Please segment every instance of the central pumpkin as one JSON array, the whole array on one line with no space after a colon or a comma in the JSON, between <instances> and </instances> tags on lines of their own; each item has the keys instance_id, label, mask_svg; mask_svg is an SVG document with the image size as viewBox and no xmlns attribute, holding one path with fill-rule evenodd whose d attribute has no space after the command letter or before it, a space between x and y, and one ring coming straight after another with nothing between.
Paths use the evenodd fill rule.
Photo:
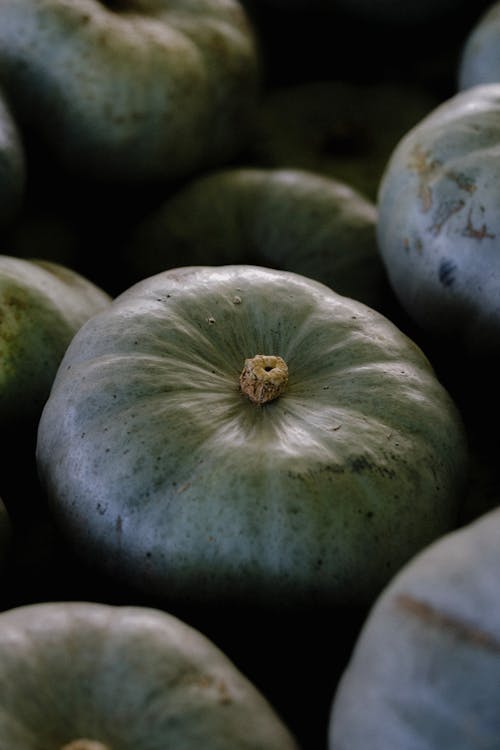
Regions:
<instances>
[{"instance_id":1,"label":"central pumpkin","mask_svg":"<svg viewBox=\"0 0 500 750\"><path fill-rule=\"evenodd\" d=\"M117 297L106 311L92 318L74 337L61 364L39 425L37 455L40 475L57 522L83 555L106 571L153 593L195 600L225 600L276 603L367 602L412 554L454 525L466 467L466 447L461 418L421 350L383 316L359 302L341 296L320 283L294 273L253 266L175 268L143 280ZM279 382L279 394L264 404L240 387L240 375L255 396L261 377Z\"/></svg>"}]
</instances>

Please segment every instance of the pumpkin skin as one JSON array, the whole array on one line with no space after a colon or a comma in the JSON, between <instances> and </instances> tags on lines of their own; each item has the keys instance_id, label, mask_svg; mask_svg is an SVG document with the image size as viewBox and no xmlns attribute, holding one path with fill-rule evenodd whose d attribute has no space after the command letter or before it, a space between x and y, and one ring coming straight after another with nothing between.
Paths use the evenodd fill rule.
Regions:
<instances>
[{"instance_id":1,"label":"pumpkin skin","mask_svg":"<svg viewBox=\"0 0 500 750\"><path fill-rule=\"evenodd\" d=\"M81 750L161 750L165 748L221 750L296 750L297 746L290 733L261 694L220 650L202 634L174 616L151 608L115 606L82 602L51 602L20 607L0 613L0 744L13 750L36 750L42 746L62 750L69 747ZM79 739L88 741L77 745Z\"/></svg>"},{"instance_id":2,"label":"pumpkin skin","mask_svg":"<svg viewBox=\"0 0 500 750\"><path fill-rule=\"evenodd\" d=\"M41 3L36 0L0 3L0 77L22 123L35 132L71 171L91 178L136 181L180 178L206 164L215 164L233 157L245 139L258 88L258 60L252 28L240 4L232 0L191 0L187 2L128 0L122 4L95 0L58 0Z\"/></svg>"},{"instance_id":3,"label":"pumpkin skin","mask_svg":"<svg viewBox=\"0 0 500 750\"><path fill-rule=\"evenodd\" d=\"M396 577L378 599L362 629L349 664L340 682L332 707L329 747L333 750L357 750L368 747L378 750L436 750L441 747L462 750L498 747L500 742L500 720L498 712L498 697L500 689L500 597L498 573L499 565L500 509L496 508L473 523L443 537L415 557Z\"/></svg>"},{"instance_id":4,"label":"pumpkin skin","mask_svg":"<svg viewBox=\"0 0 500 750\"><path fill-rule=\"evenodd\" d=\"M3 255L0 260L0 422L4 427L26 422L37 422L63 354L76 330L92 315L103 310L111 301L109 295L86 278L62 265L46 261L21 259Z\"/></svg>"},{"instance_id":5,"label":"pumpkin skin","mask_svg":"<svg viewBox=\"0 0 500 750\"><path fill-rule=\"evenodd\" d=\"M467 36L462 49L458 69L458 89L466 89L476 85L500 82L500 2L495 2L480 16Z\"/></svg>"},{"instance_id":6,"label":"pumpkin skin","mask_svg":"<svg viewBox=\"0 0 500 750\"><path fill-rule=\"evenodd\" d=\"M197 177L147 215L137 228L129 253L131 273L135 281L175 266L206 264L254 264L296 272L323 282L345 296L351 296L379 310L387 303L391 293L378 252L375 233L376 211L374 204L346 184L299 169L272 169L228 168Z\"/></svg>"},{"instance_id":7,"label":"pumpkin skin","mask_svg":"<svg viewBox=\"0 0 500 750\"><path fill-rule=\"evenodd\" d=\"M495 190L500 169L497 153L500 139L500 85L490 84L466 90L446 101L425 118L402 139L391 156L379 190L377 233L379 248L392 286L400 302L412 318L432 337L439 340L446 337L467 354L475 356L496 354L500 328L500 214Z\"/></svg>"},{"instance_id":8,"label":"pumpkin skin","mask_svg":"<svg viewBox=\"0 0 500 750\"><path fill-rule=\"evenodd\" d=\"M88 561L111 575L156 596L198 603L223 602L277 606L366 603L415 551L454 525L466 468L467 451L461 418L421 351L385 317L359 302L341 296L320 283L294 273L244 265L176 268L141 281L117 297L108 309L82 326L67 349L39 424L37 455L39 473L54 519L67 539ZM288 386L282 396L263 406L254 404L240 391L239 378L246 359L258 354L281 356L289 368Z\"/></svg>"}]
</instances>

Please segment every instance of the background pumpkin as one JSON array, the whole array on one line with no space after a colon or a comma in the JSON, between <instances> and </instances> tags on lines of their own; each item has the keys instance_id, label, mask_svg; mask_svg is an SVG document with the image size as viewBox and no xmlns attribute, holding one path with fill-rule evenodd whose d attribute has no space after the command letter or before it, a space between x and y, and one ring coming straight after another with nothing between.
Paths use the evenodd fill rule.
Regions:
<instances>
[{"instance_id":1,"label":"background pumpkin","mask_svg":"<svg viewBox=\"0 0 500 750\"><path fill-rule=\"evenodd\" d=\"M3 565L8 552L11 540L11 534L12 532L10 520L7 510L4 504L0 497L0 570Z\"/></svg>"},{"instance_id":2,"label":"background pumpkin","mask_svg":"<svg viewBox=\"0 0 500 750\"><path fill-rule=\"evenodd\" d=\"M438 96L422 86L405 84L340 80L315 80L293 85L274 87L263 96L257 110L254 136L248 148L249 157L262 167L307 169L346 183L363 194L370 200L376 200L379 182L389 156L401 137L439 103Z\"/></svg>"},{"instance_id":3,"label":"background pumpkin","mask_svg":"<svg viewBox=\"0 0 500 750\"><path fill-rule=\"evenodd\" d=\"M312 280L293 273L236 264L223 267L189 267L163 272L133 286L79 330L65 354L40 421L37 454L40 476L58 525L86 559L111 574L155 595L194 601L259 602L270 606L366 603L413 552L454 525L466 471L467 455L461 419L422 352L389 321L371 309ZM289 380L284 394L264 407L254 404L239 391L239 378L246 359L258 354L281 356L289 367Z\"/></svg>"},{"instance_id":4,"label":"background pumpkin","mask_svg":"<svg viewBox=\"0 0 500 750\"><path fill-rule=\"evenodd\" d=\"M482 84L500 82L500 56L499 52L500 38L500 2L495 2L488 6L481 16L477 19L464 40L458 64L458 89L463 89Z\"/></svg>"},{"instance_id":5,"label":"background pumpkin","mask_svg":"<svg viewBox=\"0 0 500 750\"><path fill-rule=\"evenodd\" d=\"M258 56L252 29L242 6L233 0L193 0L189 3L158 0L146 3L137 0L124 4L94 0L57 1L41 4L36 0L0 3L0 77L23 129L47 146L53 156L71 171L95 179L139 182L182 177L203 166L232 159L245 140L258 89Z\"/></svg>"},{"instance_id":6,"label":"background pumpkin","mask_svg":"<svg viewBox=\"0 0 500 750\"><path fill-rule=\"evenodd\" d=\"M180 265L254 264L297 272L326 283L339 293L356 298L378 309L389 308L393 299L378 252L375 233L376 211L374 204L344 183L299 169L261 169L237 167L216 171L197 177L149 212L137 226L128 252L131 282Z\"/></svg>"},{"instance_id":7,"label":"background pumpkin","mask_svg":"<svg viewBox=\"0 0 500 750\"><path fill-rule=\"evenodd\" d=\"M84 602L52 602L17 608L0 614L0 743L5 747L27 750L49 747L59 750L161 750L165 748L216 750L290 750L298 748L294 739L266 700L218 648L199 632L173 616L150 608L114 606Z\"/></svg>"},{"instance_id":8,"label":"background pumpkin","mask_svg":"<svg viewBox=\"0 0 500 750\"><path fill-rule=\"evenodd\" d=\"M8 226L19 212L24 198L26 178L26 169L24 145L10 106L2 90L0 94L0 227Z\"/></svg>"},{"instance_id":9,"label":"background pumpkin","mask_svg":"<svg viewBox=\"0 0 500 750\"><path fill-rule=\"evenodd\" d=\"M333 750L359 750L368 746L377 750L416 748L420 750L494 748L500 744L500 722L498 712L498 698L500 687L500 598L498 574L499 564L500 509L496 508L473 523L440 539L413 559L395 578L377 601L361 632L349 665L343 676L332 707L329 747Z\"/></svg>"},{"instance_id":10,"label":"background pumpkin","mask_svg":"<svg viewBox=\"0 0 500 750\"><path fill-rule=\"evenodd\" d=\"M491 84L463 91L442 104L405 135L394 151L384 174L379 191L377 233L379 248L392 286L401 304L418 324L433 339L446 340L463 355L477 357L481 355L495 356L500 328L500 215L496 194L500 165L498 158L500 97L500 85Z\"/></svg>"}]
</instances>

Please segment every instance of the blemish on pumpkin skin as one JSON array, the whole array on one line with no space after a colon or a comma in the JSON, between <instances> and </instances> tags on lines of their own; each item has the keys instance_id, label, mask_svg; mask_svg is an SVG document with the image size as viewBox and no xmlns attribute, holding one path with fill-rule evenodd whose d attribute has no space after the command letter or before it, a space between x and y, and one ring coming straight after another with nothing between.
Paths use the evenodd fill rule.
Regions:
<instances>
[{"instance_id":1,"label":"blemish on pumpkin skin","mask_svg":"<svg viewBox=\"0 0 500 750\"><path fill-rule=\"evenodd\" d=\"M431 158L431 153L423 150L421 146L417 144L411 152L407 165L409 170L416 173L419 178L418 197L420 201L422 212L426 213L431 209L433 200L432 194L432 190L427 183L431 178L435 172L441 168L442 164L440 160Z\"/></svg>"},{"instance_id":2,"label":"blemish on pumpkin skin","mask_svg":"<svg viewBox=\"0 0 500 750\"><path fill-rule=\"evenodd\" d=\"M461 211L465 205L465 201L461 199L456 201L446 201L439 206L434 216L435 221L428 229L433 236L438 236L442 230L443 227L453 215Z\"/></svg>"},{"instance_id":3,"label":"blemish on pumpkin skin","mask_svg":"<svg viewBox=\"0 0 500 750\"><path fill-rule=\"evenodd\" d=\"M444 612L432 604L417 598L409 594L401 593L395 597L395 603L397 607L418 618L426 624L446 631L459 639L497 654L500 654L500 641L492 634L480 629L474 624L466 621L456 615Z\"/></svg>"},{"instance_id":4,"label":"blemish on pumpkin skin","mask_svg":"<svg viewBox=\"0 0 500 750\"><path fill-rule=\"evenodd\" d=\"M486 224L484 223L479 227L474 226L472 219L472 208L468 211L467 223L462 233L462 236L469 237L473 239L481 240L486 238L490 239L494 239L496 235L495 233L488 232Z\"/></svg>"},{"instance_id":5,"label":"blemish on pumpkin skin","mask_svg":"<svg viewBox=\"0 0 500 750\"><path fill-rule=\"evenodd\" d=\"M451 287L455 280L455 272L457 267L455 263L449 259L443 259L439 266L438 272L438 276L439 280L443 286L447 287Z\"/></svg>"}]
</instances>

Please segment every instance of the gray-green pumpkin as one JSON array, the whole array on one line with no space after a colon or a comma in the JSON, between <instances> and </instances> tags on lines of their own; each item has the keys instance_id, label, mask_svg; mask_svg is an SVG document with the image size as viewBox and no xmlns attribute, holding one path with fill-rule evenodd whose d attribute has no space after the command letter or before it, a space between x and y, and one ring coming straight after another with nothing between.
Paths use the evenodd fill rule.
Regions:
<instances>
[{"instance_id":1,"label":"gray-green pumpkin","mask_svg":"<svg viewBox=\"0 0 500 750\"><path fill-rule=\"evenodd\" d=\"M82 275L60 264L39 260L27 260L1 254L0 259L0 424L6 429L20 423L36 423L49 392L58 367L66 348L77 329L92 315L103 310L112 301L108 294Z\"/></svg>"},{"instance_id":2,"label":"gray-green pumpkin","mask_svg":"<svg viewBox=\"0 0 500 750\"><path fill-rule=\"evenodd\" d=\"M378 200L377 234L379 247L390 281L401 304L418 324L435 339L447 339L466 355L497 354L500 331L500 212L497 192L500 176L500 83L469 88L443 103L405 135L392 154L382 180Z\"/></svg>"},{"instance_id":3,"label":"gray-green pumpkin","mask_svg":"<svg viewBox=\"0 0 500 750\"><path fill-rule=\"evenodd\" d=\"M500 684L500 509L495 509L469 525L438 540L409 562L378 599L363 628L334 699L330 723L329 750L439 750L443 748L457 750L494 750L500 746L500 715L498 709Z\"/></svg>"},{"instance_id":4,"label":"gray-green pumpkin","mask_svg":"<svg viewBox=\"0 0 500 750\"><path fill-rule=\"evenodd\" d=\"M91 564L156 595L194 601L264 603L273 606L368 602L404 562L421 547L454 526L468 461L461 418L422 352L386 318L361 303L339 295L318 282L294 273L250 266L175 268L144 280L118 296L107 310L91 319L74 337L60 366L39 424L37 453L39 473L57 523L73 545Z\"/></svg>"},{"instance_id":5,"label":"gray-green pumpkin","mask_svg":"<svg viewBox=\"0 0 500 750\"><path fill-rule=\"evenodd\" d=\"M500 82L500 2L493 2L476 21L464 41L458 65L458 89L463 89L482 84Z\"/></svg>"},{"instance_id":6,"label":"gray-green pumpkin","mask_svg":"<svg viewBox=\"0 0 500 750\"><path fill-rule=\"evenodd\" d=\"M379 81L371 84L341 80L321 80L279 86L267 91L261 99L255 120L254 135L249 147L250 155L257 165L276 168L305 169L346 183L362 193L372 202L376 199L379 183L388 158L402 136L438 104L437 97L417 84L398 84Z\"/></svg>"},{"instance_id":7,"label":"gray-green pumpkin","mask_svg":"<svg viewBox=\"0 0 500 750\"><path fill-rule=\"evenodd\" d=\"M12 750L163 750L298 750L294 739L268 702L224 654L201 633L172 615L151 608L114 606L84 602L53 602L25 606L0 613L0 746Z\"/></svg>"},{"instance_id":8,"label":"gray-green pumpkin","mask_svg":"<svg viewBox=\"0 0 500 750\"><path fill-rule=\"evenodd\" d=\"M241 4L233 0L130 0L121 3L102 0L55 0L41 3L37 0L20 0L0 3L0 79L21 122L47 145L54 157L73 172L101 180L139 181L178 179L206 165L218 164L232 158L246 140L258 90L259 64L253 30Z\"/></svg>"},{"instance_id":9,"label":"gray-green pumpkin","mask_svg":"<svg viewBox=\"0 0 500 750\"><path fill-rule=\"evenodd\" d=\"M137 227L128 254L131 273L136 280L179 265L215 265L249 263L296 272L323 282L341 294L353 297L379 310L384 310L393 299L377 249L375 228L377 215L374 204L347 184L331 178L300 169L243 168L239 167L214 171L194 179L148 214Z\"/></svg>"}]
</instances>

